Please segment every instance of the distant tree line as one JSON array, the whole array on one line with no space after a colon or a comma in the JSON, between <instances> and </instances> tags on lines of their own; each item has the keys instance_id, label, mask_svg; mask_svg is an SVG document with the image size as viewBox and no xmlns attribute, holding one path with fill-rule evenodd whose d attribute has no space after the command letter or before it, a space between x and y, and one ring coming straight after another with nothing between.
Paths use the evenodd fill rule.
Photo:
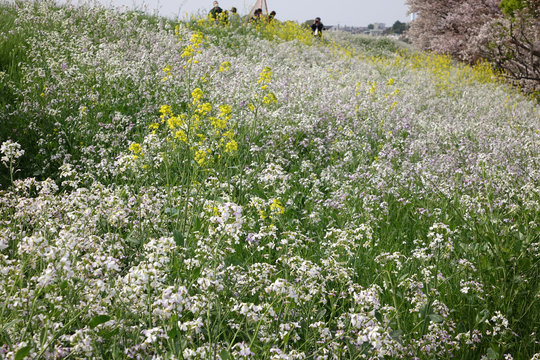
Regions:
<instances>
[{"instance_id":1,"label":"distant tree line","mask_svg":"<svg viewBox=\"0 0 540 360\"><path fill-rule=\"evenodd\" d=\"M401 22L398 20L389 28L385 30L385 34L392 34L403 35L409 28L409 27L407 23Z\"/></svg>"},{"instance_id":2,"label":"distant tree line","mask_svg":"<svg viewBox=\"0 0 540 360\"><path fill-rule=\"evenodd\" d=\"M424 50L449 54L458 59L472 63L482 59L490 62L503 71L512 81L520 86L526 91L540 94L540 0L407 0L411 12L416 14L416 19L411 22L408 35L414 44Z\"/></svg>"}]
</instances>

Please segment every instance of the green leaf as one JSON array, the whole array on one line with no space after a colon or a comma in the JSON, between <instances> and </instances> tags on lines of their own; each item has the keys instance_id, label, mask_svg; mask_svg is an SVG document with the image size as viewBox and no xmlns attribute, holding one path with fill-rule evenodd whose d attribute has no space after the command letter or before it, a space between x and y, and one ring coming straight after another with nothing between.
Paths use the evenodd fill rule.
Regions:
<instances>
[{"instance_id":1,"label":"green leaf","mask_svg":"<svg viewBox=\"0 0 540 360\"><path fill-rule=\"evenodd\" d=\"M428 304L425 304L420 307L419 311L422 317L425 317L428 309L429 309Z\"/></svg>"},{"instance_id":2,"label":"green leaf","mask_svg":"<svg viewBox=\"0 0 540 360\"><path fill-rule=\"evenodd\" d=\"M442 323L444 320L445 319L441 316L437 314L430 314L429 317L434 323Z\"/></svg>"},{"instance_id":3,"label":"green leaf","mask_svg":"<svg viewBox=\"0 0 540 360\"><path fill-rule=\"evenodd\" d=\"M175 208L170 208L172 207L165 209L165 214L171 217L175 217L179 215L179 210Z\"/></svg>"},{"instance_id":4,"label":"green leaf","mask_svg":"<svg viewBox=\"0 0 540 360\"><path fill-rule=\"evenodd\" d=\"M323 308L318 312L317 317L318 320L322 320L325 316L327 312L328 311L324 308Z\"/></svg>"},{"instance_id":5,"label":"green leaf","mask_svg":"<svg viewBox=\"0 0 540 360\"><path fill-rule=\"evenodd\" d=\"M117 328L115 328L115 329L111 331L103 329L98 332L98 335L104 339L109 339L119 333L119 329Z\"/></svg>"},{"instance_id":6,"label":"green leaf","mask_svg":"<svg viewBox=\"0 0 540 360\"><path fill-rule=\"evenodd\" d=\"M288 344L288 343L290 336L290 332L286 334L283 338L283 342L284 344Z\"/></svg>"},{"instance_id":7,"label":"green leaf","mask_svg":"<svg viewBox=\"0 0 540 360\"><path fill-rule=\"evenodd\" d=\"M173 339L179 336L180 334L177 328L175 327L170 330L169 329L167 336L168 334L169 338Z\"/></svg>"},{"instance_id":8,"label":"green leaf","mask_svg":"<svg viewBox=\"0 0 540 360\"><path fill-rule=\"evenodd\" d=\"M231 355L230 354L227 350L222 350L220 354L221 359L224 360L232 359Z\"/></svg>"},{"instance_id":9,"label":"green leaf","mask_svg":"<svg viewBox=\"0 0 540 360\"><path fill-rule=\"evenodd\" d=\"M134 246L138 246L141 242L142 241L138 238L136 238L129 236L127 239L128 242Z\"/></svg>"},{"instance_id":10,"label":"green leaf","mask_svg":"<svg viewBox=\"0 0 540 360\"><path fill-rule=\"evenodd\" d=\"M61 290L65 290L69 285L69 284L67 280L62 281L59 285L59 286Z\"/></svg>"},{"instance_id":11,"label":"green leaf","mask_svg":"<svg viewBox=\"0 0 540 360\"><path fill-rule=\"evenodd\" d=\"M91 319L89 323L90 324L88 324L91 329L93 329L99 325L104 323L110 320L111 318L110 316L106 315L98 315Z\"/></svg>"},{"instance_id":12,"label":"green leaf","mask_svg":"<svg viewBox=\"0 0 540 360\"><path fill-rule=\"evenodd\" d=\"M484 322L489 316L489 311L486 309L485 309L481 311L476 315L476 323L477 325Z\"/></svg>"},{"instance_id":13,"label":"green leaf","mask_svg":"<svg viewBox=\"0 0 540 360\"><path fill-rule=\"evenodd\" d=\"M489 348L487 352L488 359L490 359L495 360L499 358L499 355L497 351L493 350L493 348Z\"/></svg>"},{"instance_id":14,"label":"green leaf","mask_svg":"<svg viewBox=\"0 0 540 360\"><path fill-rule=\"evenodd\" d=\"M182 247L185 245L185 239L184 235L180 232L176 230L173 232L174 240L177 246Z\"/></svg>"},{"instance_id":15,"label":"green leaf","mask_svg":"<svg viewBox=\"0 0 540 360\"><path fill-rule=\"evenodd\" d=\"M45 325L42 329L40 336L40 345L42 346L46 343L47 339L47 335L48 329Z\"/></svg>"},{"instance_id":16,"label":"green leaf","mask_svg":"<svg viewBox=\"0 0 540 360\"><path fill-rule=\"evenodd\" d=\"M31 346L29 345L19 349L15 355L14 360L21 360L28 356L30 352L31 348Z\"/></svg>"}]
</instances>

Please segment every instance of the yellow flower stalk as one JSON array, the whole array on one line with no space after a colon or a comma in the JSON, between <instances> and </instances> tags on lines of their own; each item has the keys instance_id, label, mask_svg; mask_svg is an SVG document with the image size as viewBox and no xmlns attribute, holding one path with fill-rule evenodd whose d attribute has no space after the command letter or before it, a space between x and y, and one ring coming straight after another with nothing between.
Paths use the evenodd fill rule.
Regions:
<instances>
[{"instance_id":1,"label":"yellow flower stalk","mask_svg":"<svg viewBox=\"0 0 540 360\"><path fill-rule=\"evenodd\" d=\"M220 65L219 72L225 72L229 71L230 65L231 65L230 62L226 61L224 62Z\"/></svg>"},{"instance_id":2,"label":"yellow flower stalk","mask_svg":"<svg viewBox=\"0 0 540 360\"><path fill-rule=\"evenodd\" d=\"M186 133L182 130L177 130L174 137L179 140L184 142L187 143L188 141Z\"/></svg>"},{"instance_id":3,"label":"yellow flower stalk","mask_svg":"<svg viewBox=\"0 0 540 360\"><path fill-rule=\"evenodd\" d=\"M171 116L167 121L168 125L171 130L173 130L183 125L183 121L179 118L175 116Z\"/></svg>"},{"instance_id":4,"label":"yellow flower stalk","mask_svg":"<svg viewBox=\"0 0 540 360\"><path fill-rule=\"evenodd\" d=\"M263 103L267 105L274 103L277 103L277 99L274 93L270 92L269 93L265 95L263 99Z\"/></svg>"},{"instance_id":5,"label":"yellow flower stalk","mask_svg":"<svg viewBox=\"0 0 540 360\"><path fill-rule=\"evenodd\" d=\"M142 150L140 144L138 143L133 143L129 146L129 150L133 152L135 154L140 154Z\"/></svg>"},{"instance_id":6,"label":"yellow flower stalk","mask_svg":"<svg viewBox=\"0 0 540 360\"><path fill-rule=\"evenodd\" d=\"M201 109L204 111L202 112L209 113L212 109L212 105L209 103L204 103L201 107Z\"/></svg>"},{"instance_id":7,"label":"yellow flower stalk","mask_svg":"<svg viewBox=\"0 0 540 360\"><path fill-rule=\"evenodd\" d=\"M260 77L258 81L258 84L265 83L270 83L272 75L273 74L271 68L269 67L265 67L260 74Z\"/></svg>"},{"instance_id":8,"label":"yellow flower stalk","mask_svg":"<svg viewBox=\"0 0 540 360\"><path fill-rule=\"evenodd\" d=\"M227 125L227 120L214 117L211 117L210 119L211 123L214 128L215 129L224 130Z\"/></svg>"},{"instance_id":9,"label":"yellow flower stalk","mask_svg":"<svg viewBox=\"0 0 540 360\"><path fill-rule=\"evenodd\" d=\"M207 158L207 152L203 150L200 149L196 151L195 156L195 160L197 163L198 164L202 166L205 162Z\"/></svg>"},{"instance_id":10,"label":"yellow flower stalk","mask_svg":"<svg viewBox=\"0 0 540 360\"><path fill-rule=\"evenodd\" d=\"M238 150L238 145L236 141L232 140L225 145L225 151L229 153L229 152L233 152Z\"/></svg>"},{"instance_id":11,"label":"yellow flower stalk","mask_svg":"<svg viewBox=\"0 0 540 360\"><path fill-rule=\"evenodd\" d=\"M270 209L273 214L283 214L284 212L284 208L281 204L281 202L277 199L273 199L271 206L270 204Z\"/></svg>"},{"instance_id":12,"label":"yellow flower stalk","mask_svg":"<svg viewBox=\"0 0 540 360\"><path fill-rule=\"evenodd\" d=\"M202 98L204 94L202 90L199 88L197 88L192 91L193 104L195 105L199 103Z\"/></svg>"},{"instance_id":13,"label":"yellow flower stalk","mask_svg":"<svg viewBox=\"0 0 540 360\"><path fill-rule=\"evenodd\" d=\"M162 121L163 122L164 122L166 117L169 117L173 115L171 106L167 105L162 105L159 111L161 115L160 117Z\"/></svg>"}]
</instances>

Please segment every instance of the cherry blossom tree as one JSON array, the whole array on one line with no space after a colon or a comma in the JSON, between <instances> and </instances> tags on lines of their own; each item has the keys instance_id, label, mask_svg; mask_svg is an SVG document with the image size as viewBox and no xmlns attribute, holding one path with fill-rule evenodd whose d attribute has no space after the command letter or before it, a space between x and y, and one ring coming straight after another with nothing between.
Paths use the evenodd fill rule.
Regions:
<instances>
[{"instance_id":1,"label":"cherry blossom tree","mask_svg":"<svg viewBox=\"0 0 540 360\"><path fill-rule=\"evenodd\" d=\"M493 63L499 68L504 70L508 77L526 91L540 93L540 0L513 0L509 1L502 1L501 6L505 16L493 20L484 26L478 37L483 51L483 56Z\"/></svg>"},{"instance_id":2,"label":"cherry blossom tree","mask_svg":"<svg viewBox=\"0 0 540 360\"><path fill-rule=\"evenodd\" d=\"M407 0L410 12L418 14L412 23L408 34L415 45L424 50L448 54L460 60L473 63L481 59L487 60L503 71L508 77L528 91L540 91L540 0L469 0L465 1L451 0Z\"/></svg>"},{"instance_id":3,"label":"cherry blossom tree","mask_svg":"<svg viewBox=\"0 0 540 360\"><path fill-rule=\"evenodd\" d=\"M476 37L482 27L491 20L499 17L502 13L498 5L501 0L470 0L466 1L454 0L408 0L409 12L417 14L417 18L412 22L409 34L414 43L424 50L432 51L449 54L461 60L472 62L478 60L480 56L480 50L470 44L472 38Z\"/></svg>"}]
</instances>

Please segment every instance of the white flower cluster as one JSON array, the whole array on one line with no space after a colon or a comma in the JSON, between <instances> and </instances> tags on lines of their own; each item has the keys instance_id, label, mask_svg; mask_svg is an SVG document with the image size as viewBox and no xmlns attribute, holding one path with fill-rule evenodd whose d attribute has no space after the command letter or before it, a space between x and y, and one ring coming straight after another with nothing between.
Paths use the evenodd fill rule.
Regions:
<instances>
[{"instance_id":1,"label":"white flower cluster","mask_svg":"<svg viewBox=\"0 0 540 360\"><path fill-rule=\"evenodd\" d=\"M8 166L23 155L26 152L22 149L20 144L11 140L5 140L0 147L0 153L4 154L0 159L4 165Z\"/></svg>"}]
</instances>

